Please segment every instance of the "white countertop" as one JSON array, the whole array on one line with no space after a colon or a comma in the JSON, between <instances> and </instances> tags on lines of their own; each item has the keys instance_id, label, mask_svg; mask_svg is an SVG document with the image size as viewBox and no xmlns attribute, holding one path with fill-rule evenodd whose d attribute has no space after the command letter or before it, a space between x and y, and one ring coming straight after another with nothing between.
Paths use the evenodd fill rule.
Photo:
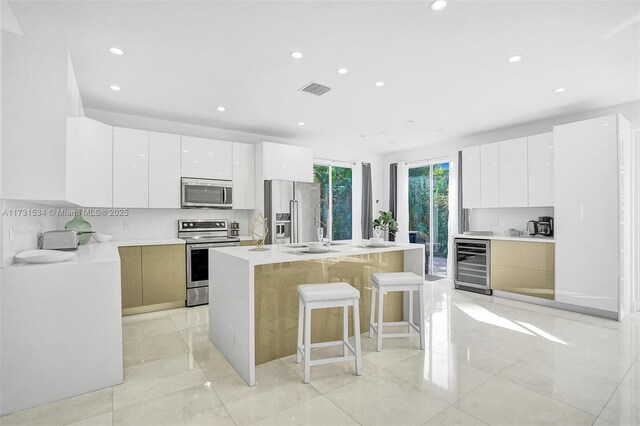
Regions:
<instances>
[{"instance_id":1,"label":"white countertop","mask_svg":"<svg viewBox=\"0 0 640 426\"><path fill-rule=\"evenodd\" d=\"M554 238L550 237L543 237L537 236L533 237L527 236L512 237L504 235L476 235L456 234L452 236L455 238L475 239L490 240L513 241L527 242L546 243L555 243Z\"/></svg>"},{"instance_id":2,"label":"white countertop","mask_svg":"<svg viewBox=\"0 0 640 426\"><path fill-rule=\"evenodd\" d=\"M167 238L163 239L148 239L126 240L119 240L109 242L115 244L119 247L124 246L134 246L157 245L185 244L185 240L177 238Z\"/></svg>"},{"instance_id":3,"label":"white countertop","mask_svg":"<svg viewBox=\"0 0 640 426\"><path fill-rule=\"evenodd\" d=\"M293 248L286 244L264 246L269 250L263 251L255 251L253 246L244 246L226 247L210 249L210 255L214 255L218 252L245 260L254 265L278 263L310 260L334 257L359 255L385 252L411 250L416 249L424 250L424 245L420 244L399 244L393 243L385 247L362 247L361 242L341 241L331 245L331 251L320 253L311 253L295 254L303 248Z\"/></svg>"},{"instance_id":4,"label":"white countertop","mask_svg":"<svg viewBox=\"0 0 640 426\"><path fill-rule=\"evenodd\" d=\"M112 241L105 243L99 243L91 242L84 245L80 245L75 252L76 256L64 262L40 264L28 263L16 260L5 268L45 267L57 267L76 264L80 264L110 262L120 262L118 247L133 246L158 245L185 244L184 240L176 238L172 239L125 240L117 241Z\"/></svg>"}]
</instances>

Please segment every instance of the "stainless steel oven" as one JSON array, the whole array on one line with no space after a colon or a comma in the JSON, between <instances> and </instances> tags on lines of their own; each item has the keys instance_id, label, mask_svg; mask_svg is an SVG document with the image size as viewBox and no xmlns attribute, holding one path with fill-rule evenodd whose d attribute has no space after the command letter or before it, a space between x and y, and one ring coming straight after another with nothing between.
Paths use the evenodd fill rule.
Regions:
<instances>
[{"instance_id":1,"label":"stainless steel oven","mask_svg":"<svg viewBox=\"0 0 640 426\"><path fill-rule=\"evenodd\" d=\"M228 236L227 220L217 220L201 219L199 220L178 220L178 237L186 241L186 253L187 275L186 280L187 306L194 306L207 304L209 300L208 294L210 279L213 275L209 269L209 248L240 246L239 238Z\"/></svg>"},{"instance_id":2,"label":"stainless steel oven","mask_svg":"<svg viewBox=\"0 0 640 426\"><path fill-rule=\"evenodd\" d=\"M232 181L224 180L203 179L193 178L181 178L181 208L232 208L233 196Z\"/></svg>"}]
</instances>

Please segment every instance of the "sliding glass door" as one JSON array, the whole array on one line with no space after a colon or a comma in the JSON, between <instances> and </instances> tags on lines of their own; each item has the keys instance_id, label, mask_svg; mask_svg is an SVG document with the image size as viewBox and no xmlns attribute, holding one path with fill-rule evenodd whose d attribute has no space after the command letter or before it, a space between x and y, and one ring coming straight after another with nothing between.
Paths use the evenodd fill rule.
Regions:
<instances>
[{"instance_id":1,"label":"sliding glass door","mask_svg":"<svg viewBox=\"0 0 640 426\"><path fill-rule=\"evenodd\" d=\"M329 237L333 240L350 240L352 237L352 169L348 167L335 166L331 164L314 164L314 183L320 183L321 197L320 213L321 225L325 230L325 236Z\"/></svg>"},{"instance_id":2,"label":"sliding glass door","mask_svg":"<svg viewBox=\"0 0 640 426\"><path fill-rule=\"evenodd\" d=\"M449 162L437 162L409 168L409 218L410 240L412 242L425 244L426 259L425 272L430 275L447 276L448 244L448 224L449 210L448 205L449 183Z\"/></svg>"}]
</instances>

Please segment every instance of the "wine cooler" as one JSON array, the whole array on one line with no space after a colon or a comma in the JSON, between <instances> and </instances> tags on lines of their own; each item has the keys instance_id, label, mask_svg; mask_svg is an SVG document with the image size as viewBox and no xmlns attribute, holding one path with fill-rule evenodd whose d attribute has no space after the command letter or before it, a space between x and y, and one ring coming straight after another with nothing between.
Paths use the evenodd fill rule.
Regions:
<instances>
[{"instance_id":1,"label":"wine cooler","mask_svg":"<svg viewBox=\"0 0 640 426\"><path fill-rule=\"evenodd\" d=\"M490 253L491 249L490 240L472 239L454 239L455 253L455 273L454 280L455 288L487 294L492 294L490 283Z\"/></svg>"}]
</instances>

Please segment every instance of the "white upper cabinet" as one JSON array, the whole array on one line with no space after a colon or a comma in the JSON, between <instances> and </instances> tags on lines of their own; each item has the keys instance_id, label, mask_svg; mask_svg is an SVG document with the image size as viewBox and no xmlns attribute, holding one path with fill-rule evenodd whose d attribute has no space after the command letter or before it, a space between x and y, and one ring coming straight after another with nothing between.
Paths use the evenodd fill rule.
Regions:
<instances>
[{"instance_id":1,"label":"white upper cabinet","mask_svg":"<svg viewBox=\"0 0 640 426\"><path fill-rule=\"evenodd\" d=\"M78 137L83 146L82 177L82 187L81 205L88 207L111 207L113 191L112 166L112 153L113 127L109 125L87 118L79 118Z\"/></svg>"},{"instance_id":2,"label":"white upper cabinet","mask_svg":"<svg viewBox=\"0 0 640 426\"><path fill-rule=\"evenodd\" d=\"M148 144L149 140L149 132L145 131L115 127L113 135L113 207L147 208L149 204Z\"/></svg>"},{"instance_id":3,"label":"white upper cabinet","mask_svg":"<svg viewBox=\"0 0 640 426\"><path fill-rule=\"evenodd\" d=\"M149 132L149 208L180 208L181 146L181 137L177 135L153 132Z\"/></svg>"},{"instance_id":4,"label":"white upper cabinet","mask_svg":"<svg viewBox=\"0 0 640 426\"><path fill-rule=\"evenodd\" d=\"M532 207L550 206L554 206L554 152L553 133L545 133L528 137L528 205Z\"/></svg>"},{"instance_id":5,"label":"white upper cabinet","mask_svg":"<svg viewBox=\"0 0 640 426\"><path fill-rule=\"evenodd\" d=\"M255 195L254 186L254 155L255 149L254 145L249 144L233 143L233 209L254 209L254 199Z\"/></svg>"},{"instance_id":6,"label":"white upper cabinet","mask_svg":"<svg viewBox=\"0 0 640 426\"><path fill-rule=\"evenodd\" d=\"M499 142L499 201L500 207L524 207L528 206L527 138L525 137Z\"/></svg>"},{"instance_id":7,"label":"white upper cabinet","mask_svg":"<svg viewBox=\"0 0 640 426\"><path fill-rule=\"evenodd\" d=\"M462 149L462 172L463 202L463 208L477 208L481 207L481 175L480 146L471 147Z\"/></svg>"},{"instance_id":8,"label":"white upper cabinet","mask_svg":"<svg viewBox=\"0 0 640 426\"><path fill-rule=\"evenodd\" d=\"M182 136L181 171L181 177L203 178L228 180L232 180L232 164L233 150L231 142L221 141L195 137L186 136Z\"/></svg>"},{"instance_id":9,"label":"white upper cabinet","mask_svg":"<svg viewBox=\"0 0 640 426\"><path fill-rule=\"evenodd\" d=\"M481 207L486 208L491 208L500 207L500 166L499 161L500 157L499 146L499 142L480 146L481 170L481 176L480 180L481 184Z\"/></svg>"},{"instance_id":10,"label":"white upper cabinet","mask_svg":"<svg viewBox=\"0 0 640 426\"><path fill-rule=\"evenodd\" d=\"M264 180L286 180L313 183L313 153L311 149L304 147L264 142L263 145L262 156L264 176Z\"/></svg>"}]
</instances>

